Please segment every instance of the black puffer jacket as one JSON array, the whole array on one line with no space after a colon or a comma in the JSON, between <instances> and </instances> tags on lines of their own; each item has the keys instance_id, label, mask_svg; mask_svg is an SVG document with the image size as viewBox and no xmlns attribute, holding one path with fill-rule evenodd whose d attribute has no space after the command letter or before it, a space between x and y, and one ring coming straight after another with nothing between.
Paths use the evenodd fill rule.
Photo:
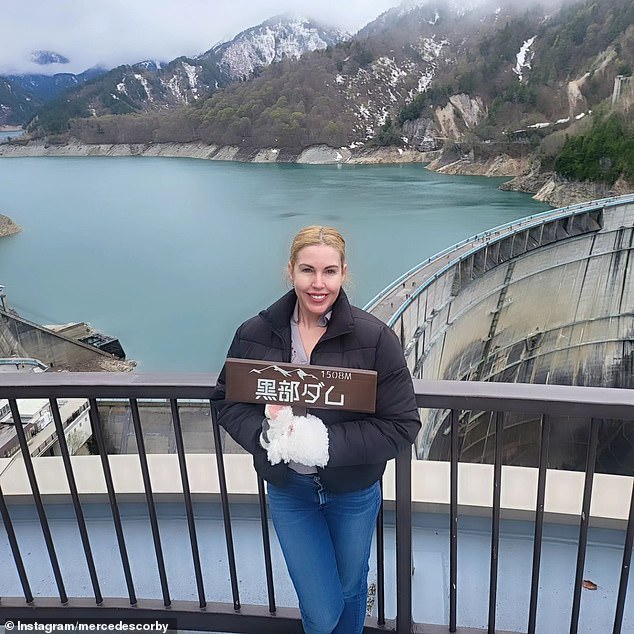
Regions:
<instances>
[{"instance_id":1,"label":"black puffer jacket","mask_svg":"<svg viewBox=\"0 0 634 634\"><path fill-rule=\"evenodd\" d=\"M381 477L387 461L412 444L420 428L412 380L395 333L382 322L364 311L349 304L342 289L333 307L327 330L315 346L310 359L311 364L378 371L376 413L370 414L321 409L309 411L323 420L329 435L329 461L326 467L318 470L323 485L331 491L341 492L357 490L368 486ZM292 290L271 306L239 327L230 346L228 357L283 362L290 362L291 350L290 320L296 301L296 293ZM230 402L225 400L225 371L223 367L213 398L216 403L219 422L237 442L253 455L255 468L262 478L283 487L290 469L284 462L272 467L259 443L264 409L263 405Z\"/></svg>"}]
</instances>

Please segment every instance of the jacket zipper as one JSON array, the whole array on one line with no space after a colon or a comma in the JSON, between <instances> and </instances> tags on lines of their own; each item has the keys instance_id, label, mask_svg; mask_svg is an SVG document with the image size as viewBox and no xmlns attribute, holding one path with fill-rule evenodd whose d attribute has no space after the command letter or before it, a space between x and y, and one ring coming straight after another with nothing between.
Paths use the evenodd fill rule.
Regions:
<instances>
[{"instance_id":1,"label":"jacket zipper","mask_svg":"<svg viewBox=\"0 0 634 634\"><path fill-rule=\"evenodd\" d=\"M275 329L272 329L275 335L281 340L283 345L284 361L289 363L291 359L291 342L285 338L281 332Z\"/></svg>"}]
</instances>

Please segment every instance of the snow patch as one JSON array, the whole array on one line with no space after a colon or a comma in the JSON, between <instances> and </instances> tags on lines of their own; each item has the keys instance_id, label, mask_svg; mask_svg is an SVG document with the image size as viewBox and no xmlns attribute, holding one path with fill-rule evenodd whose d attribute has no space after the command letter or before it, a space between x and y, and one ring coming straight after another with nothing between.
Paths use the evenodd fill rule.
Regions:
<instances>
[{"instance_id":1,"label":"snow patch","mask_svg":"<svg viewBox=\"0 0 634 634\"><path fill-rule=\"evenodd\" d=\"M188 80L189 86L193 94L194 98L198 98L198 68L189 64L185 62L182 62L182 66L186 73Z\"/></svg>"},{"instance_id":2,"label":"snow patch","mask_svg":"<svg viewBox=\"0 0 634 634\"><path fill-rule=\"evenodd\" d=\"M398 84L399 80L408 74L398 66L393 58L383 56L379 58L372 64L372 68L378 78L386 80L389 86L394 87Z\"/></svg>"},{"instance_id":3,"label":"snow patch","mask_svg":"<svg viewBox=\"0 0 634 634\"><path fill-rule=\"evenodd\" d=\"M369 65L358 69L356 73L343 77L345 83L341 88L346 100L355 116L357 123L352 128L356 139L367 139L373 137L378 127L384 124L388 116L394 116L400 104L407 103L413 99L415 95L427 91L435 76L439 55L449 41L432 37L420 39L415 46L424 61L414 61L408 58L400 59L397 55L383 56L376 59ZM337 78L335 83L343 83Z\"/></svg>"},{"instance_id":4,"label":"snow patch","mask_svg":"<svg viewBox=\"0 0 634 634\"><path fill-rule=\"evenodd\" d=\"M426 92L431 84L435 74L434 69L429 69L424 73L422 74L418 81L417 88L418 93Z\"/></svg>"},{"instance_id":5,"label":"snow patch","mask_svg":"<svg viewBox=\"0 0 634 634\"><path fill-rule=\"evenodd\" d=\"M249 76L257 69L279 61L286 57L291 58L297 58L309 51L325 49L331 43L324 39L327 35L301 17L290 20L267 24L244 33L236 38L225 47L221 55L221 64L229 75L234 78L241 78Z\"/></svg>"},{"instance_id":6,"label":"snow patch","mask_svg":"<svg viewBox=\"0 0 634 634\"><path fill-rule=\"evenodd\" d=\"M443 47L448 46L449 41L445 39L437 41L435 35L431 37L423 38L422 37L416 48L426 62L431 62L435 60L439 57Z\"/></svg>"},{"instance_id":7,"label":"snow patch","mask_svg":"<svg viewBox=\"0 0 634 634\"><path fill-rule=\"evenodd\" d=\"M363 104L359 104L357 110L358 116L363 119L366 120L371 118L371 115L369 109Z\"/></svg>"},{"instance_id":8,"label":"snow patch","mask_svg":"<svg viewBox=\"0 0 634 634\"><path fill-rule=\"evenodd\" d=\"M172 93L179 102L188 104L187 93L181 90L179 79L178 75L173 75L166 81L162 80L163 85Z\"/></svg>"},{"instance_id":9,"label":"snow patch","mask_svg":"<svg viewBox=\"0 0 634 634\"><path fill-rule=\"evenodd\" d=\"M148 101L153 102L154 100L151 90L150 85L146 78L140 74L134 74L135 79L140 82L144 89L147 95Z\"/></svg>"},{"instance_id":10,"label":"snow patch","mask_svg":"<svg viewBox=\"0 0 634 634\"><path fill-rule=\"evenodd\" d=\"M427 23L431 25L436 25L440 19L440 15L439 15L438 11L435 11L434 17L431 19L427 20Z\"/></svg>"},{"instance_id":11,"label":"snow patch","mask_svg":"<svg viewBox=\"0 0 634 634\"><path fill-rule=\"evenodd\" d=\"M516 55L516 64L512 71L517 74L520 82L522 81L524 69L531 69L531 62L534 56L535 52L530 50L536 38L536 35L524 42L520 50Z\"/></svg>"}]
</instances>

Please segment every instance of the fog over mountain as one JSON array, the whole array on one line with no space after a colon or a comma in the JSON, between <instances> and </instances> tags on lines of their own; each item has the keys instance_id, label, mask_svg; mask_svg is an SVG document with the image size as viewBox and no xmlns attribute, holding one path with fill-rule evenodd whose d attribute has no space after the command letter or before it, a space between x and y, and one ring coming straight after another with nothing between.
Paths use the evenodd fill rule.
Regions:
<instances>
[{"instance_id":1,"label":"fog over mountain","mask_svg":"<svg viewBox=\"0 0 634 634\"><path fill-rule=\"evenodd\" d=\"M182 55L195 56L222 42L231 40L237 33L276 15L289 12L314 18L347 31L355 32L382 12L397 4L398 0L349 0L344 3L325 3L313 0L180 0L176 3L171 0L106 0L95 4L80 0L61 0L51 3L34 0L3 0L0 10L0 20L3 26L2 45L0 49L0 74L37 73L78 73L98 65L112 68L121 64L133 64L146 59L166 62ZM43 66L33 61L33 52L49 51L68 59L68 63L49 63Z\"/></svg>"}]
</instances>

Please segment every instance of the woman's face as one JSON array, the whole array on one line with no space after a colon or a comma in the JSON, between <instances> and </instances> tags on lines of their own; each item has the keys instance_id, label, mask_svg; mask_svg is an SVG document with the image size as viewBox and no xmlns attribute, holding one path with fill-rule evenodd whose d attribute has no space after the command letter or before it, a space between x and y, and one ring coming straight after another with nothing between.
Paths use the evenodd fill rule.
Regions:
<instances>
[{"instance_id":1,"label":"woman's face","mask_svg":"<svg viewBox=\"0 0 634 634\"><path fill-rule=\"evenodd\" d=\"M298 251L295 263L288 263L289 273L298 298L300 318L309 319L315 319L328 312L337 298L346 274L347 265L342 265L339 252L333 247L322 244L305 247Z\"/></svg>"}]
</instances>

